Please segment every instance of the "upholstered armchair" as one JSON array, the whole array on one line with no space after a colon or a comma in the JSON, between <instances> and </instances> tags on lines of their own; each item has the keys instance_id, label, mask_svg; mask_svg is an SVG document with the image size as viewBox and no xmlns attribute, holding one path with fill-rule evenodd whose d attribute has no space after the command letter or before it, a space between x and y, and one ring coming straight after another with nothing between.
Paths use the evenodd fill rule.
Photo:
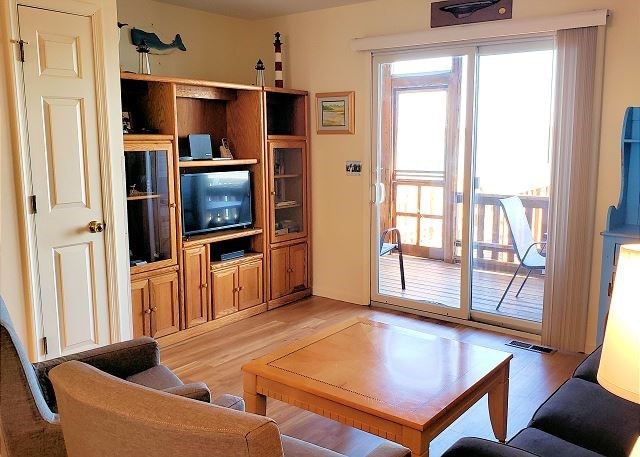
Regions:
<instances>
[{"instance_id":1,"label":"upholstered armchair","mask_svg":"<svg viewBox=\"0 0 640 457\"><path fill-rule=\"evenodd\" d=\"M136 457L140 455L194 457L338 457L340 454L304 441L281 435L275 422L270 418L211 405L129 383L81 362L73 361L55 367L50 374L58 400L61 422L69 457L98 457L114 455L121 457ZM368 457L409 457L409 449L387 441L370 453Z\"/></svg>"},{"instance_id":2,"label":"upholstered armchair","mask_svg":"<svg viewBox=\"0 0 640 457\"><path fill-rule=\"evenodd\" d=\"M156 342L150 338L141 338L34 364L29 362L24 348L18 338L4 302L0 296L0 454L4 457L27 457L34 456L63 457L67 455L57 412L57 402L54 391L48 376L50 370L65 361L80 360L118 378L151 388L205 402L210 402L210 392L205 383L184 384L170 369L160 363L159 350ZM241 398L229 395L224 395L214 401L224 406L244 410L244 403Z\"/></svg>"}]
</instances>

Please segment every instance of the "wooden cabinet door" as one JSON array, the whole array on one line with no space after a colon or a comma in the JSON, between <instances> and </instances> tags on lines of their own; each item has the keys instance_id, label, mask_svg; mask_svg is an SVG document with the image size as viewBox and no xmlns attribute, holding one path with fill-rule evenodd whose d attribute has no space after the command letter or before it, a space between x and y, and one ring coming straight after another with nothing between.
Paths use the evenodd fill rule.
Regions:
<instances>
[{"instance_id":1,"label":"wooden cabinet door","mask_svg":"<svg viewBox=\"0 0 640 457\"><path fill-rule=\"evenodd\" d=\"M270 254L271 276L271 299L273 300L288 294L290 290L289 285L289 275L288 271L289 259L289 247L284 247L282 248L272 249Z\"/></svg>"},{"instance_id":2,"label":"wooden cabinet door","mask_svg":"<svg viewBox=\"0 0 640 457\"><path fill-rule=\"evenodd\" d=\"M293 292L300 290L306 289L308 285L307 262L307 243L301 243L291 246L289 249L289 281L290 291Z\"/></svg>"},{"instance_id":3,"label":"wooden cabinet door","mask_svg":"<svg viewBox=\"0 0 640 457\"><path fill-rule=\"evenodd\" d=\"M262 261L258 261L239 265L238 268L239 283L238 298L238 309L241 310L263 303L263 287L262 280L263 276Z\"/></svg>"},{"instance_id":4,"label":"wooden cabinet door","mask_svg":"<svg viewBox=\"0 0 640 457\"><path fill-rule=\"evenodd\" d=\"M237 298L238 282L238 268L234 266L235 267L223 268L212 271L212 285L213 313L215 319L232 313L238 310Z\"/></svg>"},{"instance_id":5,"label":"wooden cabinet door","mask_svg":"<svg viewBox=\"0 0 640 457\"><path fill-rule=\"evenodd\" d=\"M151 315L151 332L150 337L157 338L177 332L179 328L178 295L178 276L177 271L148 278Z\"/></svg>"},{"instance_id":6,"label":"wooden cabinet door","mask_svg":"<svg viewBox=\"0 0 640 457\"><path fill-rule=\"evenodd\" d=\"M140 280L135 280L131 282L131 295L132 307L133 329L133 337L151 336L150 323L149 292L148 279L142 279Z\"/></svg>"},{"instance_id":7,"label":"wooden cabinet door","mask_svg":"<svg viewBox=\"0 0 640 457\"><path fill-rule=\"evenodd\" d=\"M207 279L208 279L208 262L206 248L205 246L197 246L184 249L184 291L185 327L189 328L206 322L208 318L209 299Z\"/></svg>"}]
</instances>

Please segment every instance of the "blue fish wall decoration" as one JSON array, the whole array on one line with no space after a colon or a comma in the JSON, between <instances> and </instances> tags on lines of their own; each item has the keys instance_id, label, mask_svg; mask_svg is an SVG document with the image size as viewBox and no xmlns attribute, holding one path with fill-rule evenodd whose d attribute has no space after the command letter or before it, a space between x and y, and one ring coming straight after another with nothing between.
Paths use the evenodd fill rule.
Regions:
<instances>
[{"instance_id":1,"label":"blue fish wall decoration","mask_svg":"<svg viewBox=\"0 0 640 457\"><path fill-rule=\"evenodd\" d=\"M165 51L176 49L186 52L186 48L182 41L180 34L176 34L175 39L170 43L165 43L161 41L157 34L133 28L131 30L131 36L132 44L136 46L139 52L149 52L150 50Z\"/></svg>"}]
</instances>

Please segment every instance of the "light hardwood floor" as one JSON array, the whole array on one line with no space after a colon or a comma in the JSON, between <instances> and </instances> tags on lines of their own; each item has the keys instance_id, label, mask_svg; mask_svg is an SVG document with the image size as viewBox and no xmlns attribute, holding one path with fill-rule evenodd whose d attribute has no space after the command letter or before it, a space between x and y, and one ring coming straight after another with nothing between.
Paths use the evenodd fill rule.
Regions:
<instances>
[{"instance_id":1,"label":"light hardwood floor","mask_svg":"<svg viewBox=\"0 0 640 457\"><path fill-rule=\"evenodd\" d=\"M176 372L184 381L205 381L215 394L228 393L242 396L242 380L240 368L245 362L268 353L283 344L298 340L321 329L352 317L360 316L448 338L511 352L514 356L511 362L508 425L508 439L525 426L536 409L573 371L583 358L584 354L560 353L545 355L505 346L513 338L497 333L381 309L365 307L319 297L311 298L282 307L166 348L161 351L162 361ZM266 413L278 422L281 432L321 445L350 456L363 456L382 440L377 437L269 398ZM430 456L437 457L461 436L476 436L493 439L485 396L431 443Z\"/></svg>"}]
</instances>

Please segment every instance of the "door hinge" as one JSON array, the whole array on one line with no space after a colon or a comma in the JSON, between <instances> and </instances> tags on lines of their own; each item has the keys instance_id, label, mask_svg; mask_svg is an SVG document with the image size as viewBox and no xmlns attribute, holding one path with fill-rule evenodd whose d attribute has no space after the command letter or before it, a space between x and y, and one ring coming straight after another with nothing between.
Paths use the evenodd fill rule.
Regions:
<instances>
[{"instance_id":1,"label":"door hinge","mask_svg":"<svg viewBox=\"0 0 640 457\"><path fill-rule=\"evenodd\" d=\"M37 213L37 209L36 196L34 195L30 195L29 198L29 207L30 211L32 214L36 214Z\"/></svg>"},{"instance_id":2,"label":"door hinge","mask_svg":"<svg viewBox=\"0 0 640 457\"><path fill-rule=\"evenodd\" d=\"M29 43L21 39L19 40L11 40L12 43L17 44L18 44L19 48L19 57L21 62L25 62L24 44L29 44Z\"/></svg>"},{"instance_id":3,"label":"door hinge","mask_svg":"<svg viewBox=\"0 0 640 457\"><path fill-rule=\"evenodd\" d=\"M43 337L42 340L42 345L43 353L44 355L48 355L48 348L47 337Z\"/></svg>"}]
</instances>

